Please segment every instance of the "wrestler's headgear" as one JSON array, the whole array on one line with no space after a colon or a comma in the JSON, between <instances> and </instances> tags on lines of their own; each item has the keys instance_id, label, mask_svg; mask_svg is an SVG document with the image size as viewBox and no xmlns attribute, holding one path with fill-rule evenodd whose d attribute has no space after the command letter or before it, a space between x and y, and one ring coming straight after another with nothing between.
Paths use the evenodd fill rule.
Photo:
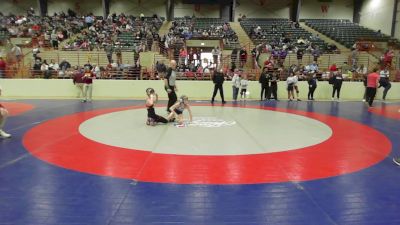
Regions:
<instances>
[{"instance_id":1,"label":"wrestler's headgear","mask_svg":"<svg viewBox=\"0 0 400 225\"><path fill-rule=\"evenodd\" d=\"M156 93L154 92L156 91L152 88L147 88L146 90L146 94L149 95Z\"/></svg>"}]
</instances>

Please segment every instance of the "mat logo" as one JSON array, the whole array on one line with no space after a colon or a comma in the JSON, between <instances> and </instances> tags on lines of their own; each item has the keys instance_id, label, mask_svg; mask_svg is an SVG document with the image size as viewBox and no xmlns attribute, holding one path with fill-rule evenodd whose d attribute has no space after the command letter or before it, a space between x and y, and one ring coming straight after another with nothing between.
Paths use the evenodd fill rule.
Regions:
<instances>
[{"instance_id":1,"label":"mat logo","mask_svg":"<svg viewBox=\"0 0 400 225\"><path fill-rule=\"evenodd\" d=\"M194 117L192 122L179 125L176 125L176 127L195 127L214 128L225 127L237 125L235 121L226 121L222 119L219 119L215 117Z\"/></svg>"}]
</instances>

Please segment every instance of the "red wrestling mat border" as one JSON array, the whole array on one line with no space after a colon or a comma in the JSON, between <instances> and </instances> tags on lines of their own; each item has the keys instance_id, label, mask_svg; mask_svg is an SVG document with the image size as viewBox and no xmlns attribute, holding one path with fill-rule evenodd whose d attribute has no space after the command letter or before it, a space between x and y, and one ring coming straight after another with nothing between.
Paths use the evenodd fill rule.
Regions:
<instances>
[{"instance_id":1,"label":"red wrestling mat border","mask_svg":"<svg viewBox=\"0 0 400 225\"><path fill-rule=\"evenodd\" d=\"M6 108L10 115L11 116L17 116L22 114L35 108L35 106L28 104L24 103L10 102L1 102L2 105Z\"/></svg>"},{"instance_id":2,"label":"red wrestling mat border","mask_svg":"<svg viewBox=\"0 0 400 225\"><path fill-rule=\"evenodd\" d=\"M152 153L151 150L127 149L110 146L95 142L86 138L79 133L79 127L81 123L89 119L100 115L123 110L144 108L142 107L133 107L104 109L73 114L48 121L33 128L24 135L23 143L26 148L33 155L44 161L64 168L86 173L126 179L135 179L140 181L185 184L246 184L312 180L337 176L358 171L374 165L384 159L391 152L391 142L381 133L365 125L346 119L316 113L286 109L255 106L247 106L242 108L254 108L262 110L269 110L295 114L311 118L325 123L332 129L333 133L329 139L319 144L295 150L274 153L230 156L196 156ZM198 104L192 106L210 106L207 104Z\"/></svg>"},{"instance_id":3,"label":"red wrestling mat border","mask_svg":"<svg viewBox=\"0 0 400 225\"><path fill-rule=\"evenodd\" d=\"M369 112L371 112L378 115L388 118L393 119L400 120L400 106L398 105L396 106L392 105L390 106L374 107L369 109Z\"/></svg>"}]
</instances>

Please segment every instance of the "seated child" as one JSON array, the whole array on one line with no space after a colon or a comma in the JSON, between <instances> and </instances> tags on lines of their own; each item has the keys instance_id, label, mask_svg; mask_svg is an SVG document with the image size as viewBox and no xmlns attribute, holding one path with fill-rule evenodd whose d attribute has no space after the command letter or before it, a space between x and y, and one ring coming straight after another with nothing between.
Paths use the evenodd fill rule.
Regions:
<instances>
[{"instance_id":1,"label":"seated child","mask_svg":"<svg viewBox=\"0 0 400 225\"><path fill-rule=\"evenodd\" d=\"M169 121L163 117L156 114L155 111L154 107L156 103L158 100L158 96L154 89L152 88L147 88L146 91L147 96L146 103L147 111L148 113L147 118L148 116L146 124L149 125L154 126L159 122L163 123L167 123Z\"/></svg>"}]
</instances>

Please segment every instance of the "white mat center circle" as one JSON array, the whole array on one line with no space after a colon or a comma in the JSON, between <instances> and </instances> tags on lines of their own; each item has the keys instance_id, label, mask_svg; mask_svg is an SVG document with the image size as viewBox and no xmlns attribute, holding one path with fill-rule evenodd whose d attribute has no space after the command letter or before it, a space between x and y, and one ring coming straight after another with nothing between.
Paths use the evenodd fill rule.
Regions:
<instances>
[{"instance_id":1,"label":"white mat center circle","mask_svg":"<svg viewBox=\"0 0 400 225\"><path fill-rule=\"evenodd\" d=\"M227 107L193 106L194 122L186 127L177 127L170 123L165 125L161 124L153 127L145 124L147 113L146 109L125 110L97 116L82 123L79 129L80 133L87 138L97 142L112 146L170 154L193 155L241 155L267 153L293 150L318 144L328 139L332 134L331 128L319 121L294 114L249 108ZM160 114L165 112L164 108L155 108ZM184 116L188 117L185 111Z\"/></svg>"}]
</instances>

